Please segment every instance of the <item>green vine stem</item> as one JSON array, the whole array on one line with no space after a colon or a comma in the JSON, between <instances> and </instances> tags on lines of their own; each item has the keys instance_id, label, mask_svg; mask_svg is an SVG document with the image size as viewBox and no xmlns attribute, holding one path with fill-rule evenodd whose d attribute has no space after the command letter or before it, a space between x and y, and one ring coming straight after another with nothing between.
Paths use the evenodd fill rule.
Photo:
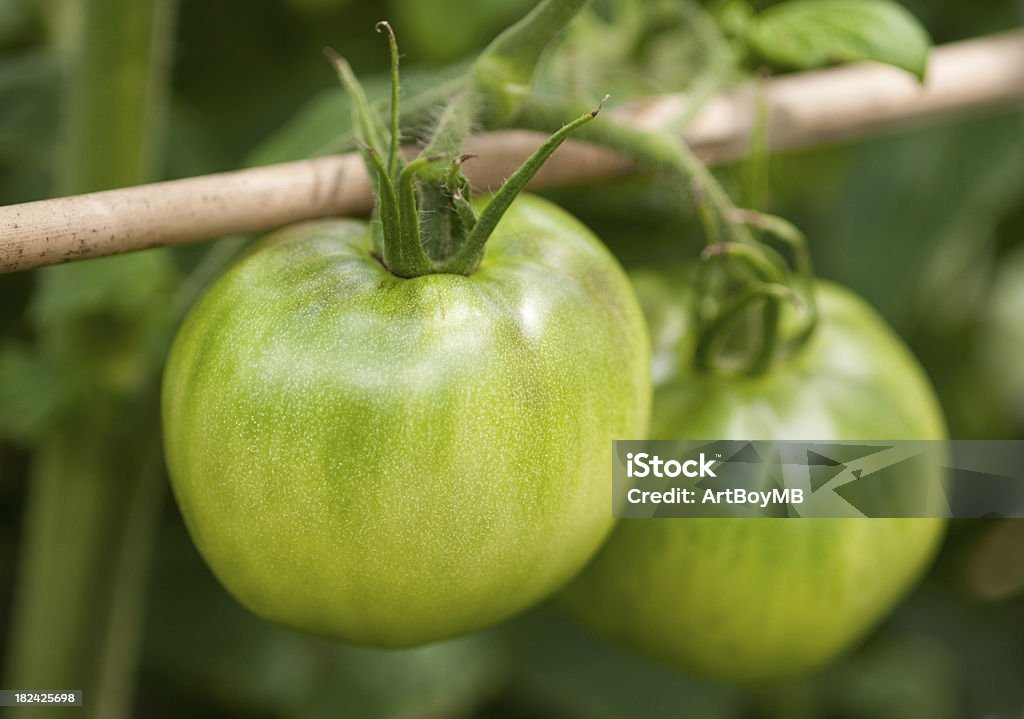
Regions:
<instances>
[{"instance_id":1,"label":"green vine stem","mask_svg":"<svg viewBox=\"0 0 1024 719\"><path fill-rule=\"evenodd\" d=\"M773 282L780 283L784 281L785 268L782 257L769 248L757 248L751 245L735 243L721 243L707 246L700 256L703 261L709 261L715 258L734 259L747 266L758 279L764 282Z\"/></svg>"},{"instance_id":2,"label":"green vine stem","mask_svg":"<svg viewBox=\"0 0 1024 719\"><path fill-rule=\"evenodd\" d=\"M760 375L773 364L797 353L813 334L818 318L814 289L814 277L804 237L793 225L781 218L747 210L734 210L732 219L756 227L782 244L790 257L785 257L763 238L757 246L724 243L706 248L701 256L705 263L716 261L720 268L704 267L696 276L694 313L698 335L695 365L703 371L728 372L735 371L748 375ZM759 332L746 334L751 340L747 362L729 363L718 361L715 351L744 313L757 310L758 300L760 304ZM800 321L782 332L782 312L787 298L802 316ZM711 289L712 269L718 269L718 286Z\"/></svg>"},{"instance_id":3,"label":"green vine stem","mask_svg":"<svg viewBox=\"0 0 1024 719\"><path fill-rule=\"evenodd\" d=\"M722 35L715 21L702 5L692 0L681 0L673 5L682 20L690 24L694 30L694 39L702 49L703 56L707 61L692 86L687 89L688 104L686 110L673 122L664 129L680 135L705 102L725 85L734 68L734 52L729 43Z\"/></svg>"},{"instance_id":4,"label":"green vine stem","mask_svg":"<svg viewBox=\"0 0 1024 719\"><path fill-rule=\"evenodd\" d=\"M68 62L66 143L61 174L62 190L71 193L104 189L151 180L156 172L160 142L156 141L164 132L167 98L165 91L173 40L173 26L177 0L80 0L67 6L74 19Z\"/></svg>"},{"instance_id":5,"label":"green vine stem","mask_svg":"<svg viewBox=\"0 0 1024 719\"><path fill-rule=\"evenodd\" d=\"M518 114L521 102L527 98L534 72L543 54L555 38L587 4L590 0L543 0L527 16L504 31L488 46L475 62L472 69L473 83L486 100L484 120L488 126L497 126ZM563 116L563 118L578 116L580 111Z\"/></svg>"},{"instance_id":6,"label":"green vine stem","mask_svg":"<svg viewBox=\"0 0 1024 719\"><path fill-rule=\"evenodd\" d=\"M790 339L790 347L797 348L805 344L815 331L819 317L814 289L815 285L815 276L806 239L803 233L786 219L765 213L742 209L736 209L731 214L731 219L758 228L772 237L783 245L791 255L792 273L790 284L796 288L802 299L805 310L805 318L802 326ZM764 251L775 256L777 265L782 266L784 261L769 246L762 243Z\"/></svg>"},{"instance_id":7,"label":"green vine stem","mask_svg":"<svg viewBox=\"0 0 1024 719\"><path fill-rule=\"evenodd\" d=\"M701 259L705 262L721 258L725 274L738 267L747 270L756 282L769 286L788 286L789 272L783 257L768 245L757 246L734 243L723 243L707 247L701 254ZM767 370L775 356L779 335L779 324L782 318L780 302L766 294L761 311L759 343L751 361L742 371L753 376ZM700 335L721 333L729 323L722 324L718 321L728 312L728 304L713 300L713 294L709 299L707 308L697 305L695 309L696 326ZM694 362L698 367L707 370L714 366L713 358L710 354L703 356L698 352ZM706 275L710 270L705 268L697 272L700 287L705 289L709 286ZM725 296L727 302L732 289L727 279L720 294ZM698 341L698 351L702 343Z\"/></svg>"},{"instance_id":8,"label":"green vine stem","mask_svg":"<svg viewBox=\"0 0 1024 719\"><path fill-rule=\"evenodd\" d=\"M745 162L741 163L740 170L743 176L740 185L744 188L741 196L746 207L757 212L766 208L769 186L769 157L768 146L769 110L763 82L759 82L755 87L755 119L749 143L749 153Z\"/></svg>"},{"instance_id":9,"label":"green vine stem","mask_svg":"<svg viewBox=\"0 0 1024 719\"><path fill-rule=\"evenodd\" d=\"M85 699L80 716L116 719L129 715L149 557L162 499L155 383L157 368L147 356L132 359L148 367L130 387L115 391L90 381L88 400L37 440L27 493L4 686L29 689L82 688ZM175 8L174 0L84 0L66 5L72 21L65 64L68 69L64 111L66 139L59 184L62 192L73 193L130 185L152 179L159 151ZM68 368L80 365L84 344L96 347L97 365L125 348L108 347L77 315L44 328L40 348ZM88 280L88 270L81 266L64 266L40 274L39 293ZM136 258L128 256L101 261L130 271ZM37 708L33 717L66 716L66 709Z\"/></svg>"},{"instance_id":10,"label":"green vine stem","mask_svg":"<svg viewBox=\"0 0 1024 719\"><path fill-rule=\"evenodd\" d=\"M712 221L725 224L726 232L733 241L741 243L753 243L754 239L746 224L730 220L737 208L709 169L678 139L668 134L638 130L610 120L581 129L577 137L582 140L621 153L649 169L665 173L677 184L680 195L691 193L707 201L713 211ZM565 118L579 115L580 111L577 105L568 106L553 100L530 97L523 102L519 113L512 122L515 126L542 131L551 131L561 126ZM717 237L717 229L708 228L708 238Z\"/></svg>"},{"instance_id":11,"label":"green vine stem","mask_svg":"<svg viewBox=\"0 0 1024 719\"><path fill-rule=\"evenodd\" d=\"M702 371L711 371L717 368L716 353L729 335L728 330L743 317L748 309L760 302L764 303L765 312L771 312L773 316L763 323L761 341L758 349L739 371L744 374L756 375L763 371L772 360L777 340L777 313L783 300L800 306L802 299L792 290L784 285L758 282L746 285L726 303L720 312L699 331L694 356L695 366Z\"/></svg>"}]
</instances>

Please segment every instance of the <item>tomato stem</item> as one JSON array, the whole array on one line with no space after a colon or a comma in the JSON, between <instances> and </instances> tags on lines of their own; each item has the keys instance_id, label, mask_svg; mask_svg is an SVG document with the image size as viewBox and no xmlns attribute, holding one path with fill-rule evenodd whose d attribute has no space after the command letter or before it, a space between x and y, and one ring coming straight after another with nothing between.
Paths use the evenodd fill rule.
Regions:
<instances>
[{"instance_id":1,"label":"tomato stem","mask_svg":"<svg viewBox=\"0 0 1024 719\"><path fill-rule=\"evenodd\" d=\"M745 372L750 375L759 375L768 370L772 363L776 353L780 333L781 309L781 301L775 297L766 297L762 308L761 319L761 340L758 351Z\"/></svg>"},{"instance_id":2,"label":"tomato stem","mask_svg":"<svg viewBox=\"0 0 1024 719\"><path fill-rule=\"evenodd\" d=\"M784 300L799 305L803 304L802 298L789 287L776 283L755 282L745 286L708 322L699 330L694 358L696 369L703 371L711 371L723 369L718 352L735 323L746 316L746 310L759 301L765 303L764 307L761 342L757 353L745 365L741 364L740 372L744 374L759 374L769 367L776 346L780 304Z\"/></svg>"},{"instance_id":3,"label":"tomato stem","mask_svg":"<svg viewBox=\"0 0 1024 719\"><path fill-rule=\"evenodd\" d=\"M759 248L746 244L734 243L721 243L709 246L701 253L701 260L708 261L715 258L734 258L747 266L763 282L783 282L783 268L771 257ZM773 253L775 258L781 261L777 253Z\"/></svg>"},{"instance_id":4,"label":"tomato stem","mask_svg":"<svg viewBox=\"0 0 1024 719\"><path fill-rule=\"evenodd\" d=\"M483 256L485 243L505 211L553 151L575 130L596 117L600 107L559 128L502 186L479 218L469 201L470 187L459 166L470 156L460 155L462 142L472 129L498 105L510 107L528 82L543 50L560 29L585 6L586 0L545 0L529 15L500 36L481 56L471 72L457 83L426 147L417 159L404 166L400 156L399 79L399 53L394 31L386 21L377 23L377 31L387 33L390 55L391 89L390 140L384 164L383 122L370 108L366 95L347 62L330 48L325 50L350 98L357 143L368 168L378 201L373 211L379 222L374 224L375 251L387 268L397 276L410 278L433 273L471 274ZM500 69L503 83L490 84ZM449 157L447 169L438 162Z\"/></svg>"},{"instance_id":5,"label":"tomato stem","mask_svg":"<svg viewBox=\"0 0 1024 719\"><path fill-rule=\"evenodd\" d=\"M384 245L383 262L394 274L404 277L413 277L431 273L434 269L433 264L423 248L420 235L420 219L417 207L415 177L431 164L442 158L435 156L417 158L404 167L399 174L398 189L398 213L399 217L397 239Z\"/></svg>"},{"instance_id":6,"label":"tomato stem","mask_svg":"<svg viewBox=\"0 0 1024 719\"><path fill-rule=\"evenodd\" d=\"M526 16L503 32L491 42L474 63L471 73L474 84L486 100L484 119L489 126L503 123L518 113L522 101L526 98L533 74L544 52L554 39L587 4L589 0L543 0ZM561 117L571 117L579 113L572 113Z\"/></svg>"},{"instance_id":7,"label":"tomato stem","mask_svg":"<svg viewBox=\"0 0 1024 719\"><path fill-rule=\"evenodd\" d=\"M699 342L694 362L700 370L724 370L714 350L727 333L726 328L738 321L740 314L747 316L746 310L759 296L763 299L756 338L756 349L750 353L751 361L741 367L742 374L759 375L785 354L792 354L805 344L813 334L817 320L817 310L813 291L814 279L804 237L794 226L781 218L745 210L733 210L731 219L758 227L782 242L790 252L792 265L774 248L763 239L756 245L724 243L706 248L701 257L707 262L717 258L717 264L726 271L740 269L745 272L726 275L718 286L712 287L709 282L710 266L698 270L696 277L699 300L694 309L696 326L703 340ZM789 333L784 350L780 352L782 314L783 304L778 296L764 293L758 289L767 286L785 287L797 299L804 315L803 323Z\"/></svg>"},{"instance_id":8,"label":"tomato stem","mask_svg":"<svg viewBox=\"0 0 1024 719\"><path fill-rule=\"evenodd\" d=\"M790 343L795 349L803 346L813 334L818 322L818 310L814 292L815 276L805 235L794 225L781 217L745 209L734 209L731 214L732 219L760 228L780 242L789 252L792 259L793 275L787 282L798 290L806 310L806 315L803 325L791 338ZM779 267L788 267L784 259L768 244L760 242L760 250L773 258Z\"/></svg>"},{"instance_id":9,"label":"tomato stem","mask_svg":"<svg viewBox=\"0 0 1024 719\"><path fill-rule=\"evenodd\" d=\"M734 208L729 213L730 220L743 223L766 231L781 241L790 249L794 256L794 263L798 271L803 275L809 277L813 276L806 239L802 232L794 225L784 218L748 209Z\"/></svg>"},{"instance_id":10,"label":"tomato stem","mask_svg":"<svg viewBox=\"0 0 1024 719\"><path fill-rule=\"evenodd\" d=\"M769 108L763 83L759 83L754 86L755 98L755 117L750 136L748 157L740 168L741 176L739 184L742 189L740 196L747 207L756 210L762 210L766 206L770 182L769 175L769 162L770 156L768 150Z\"/></svg>"},{"instance_id":11,"label":"tomato stem","mask_svg":"<svg viewBox=\"0 0 1024 719\"><path fill-rule=\"evenodd\" d=\"M439 154L454 158L459 156L463 142L470 133L481 111L482 98L472 85L467 84L452 95L442 112L429 142L423 152L427 154Z\"/></svg>"}]
</instances>

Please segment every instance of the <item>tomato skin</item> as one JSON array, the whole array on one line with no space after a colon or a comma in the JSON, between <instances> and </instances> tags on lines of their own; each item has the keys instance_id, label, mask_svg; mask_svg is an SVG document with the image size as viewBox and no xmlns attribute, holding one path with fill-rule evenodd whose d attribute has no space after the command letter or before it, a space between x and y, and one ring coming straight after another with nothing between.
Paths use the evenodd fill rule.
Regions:
<instances>
[{"instance_id":1,"label":"tomato skin","mask_svg":"<svg viewBox=\"0 0 1024 719\"><path fill-rule=\"evenodd\" d=\"M316 221L277 232L218 281L188 316L172 348L162 388L165 448L175 495L196 545L226 588L255 613L282 625L353 643L390 647L411 646L484 628L543 599L569 580L595 552L612 526L608 450L611 439L641 436L646 430L650 399L648 342L643 318L627 279L608 251L578 221L539 198L521 197L512 206L489 241L483 263L472 276L436 274L407 279L394 276L372 256L368 225L353 221Z\"/></svg>"},{"instance_id":2,"label":"tomato skin","mask_svg":"<svg viewBox=\"0 0 1024 719\"><path fill-rule=\"evenodd\" d=\"M942 539L944 519L646 519L621 521L600 553L565 593L569 608L582 622L612 640L691 672L730 682L747 683L797 676L813 671L862 638L922 574ZM908 350L864 302L839 287L821 283L817 292L822 322L807 347L788 363L750 380L717 378L682 369L674 379L655 390L651 435L655 439L800 439L815 440L940 439L946 436L942 415L928 381Z\"/></svg>"}]
</instances>

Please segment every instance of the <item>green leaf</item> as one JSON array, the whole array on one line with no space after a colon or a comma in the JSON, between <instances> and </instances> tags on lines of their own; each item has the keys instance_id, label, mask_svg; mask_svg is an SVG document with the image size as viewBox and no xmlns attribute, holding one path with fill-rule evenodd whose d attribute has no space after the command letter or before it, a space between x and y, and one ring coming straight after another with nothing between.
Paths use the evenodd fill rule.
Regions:
<instances>
[{"instance_id":1,"label":"green leaf","mask_svg":"<svg viewBox=\"0 0 1024 719\"><path fill-rule=\"evenodd\" d=\"M890 64L914 74L919 80L923 80L929 51L932 43L928 33L910 12L892 0L790 0L758 14L747 23L745 40L750 49L763 60L781 68L802 70L840 63L869 60Z\"/></svg>"}]
</instances>

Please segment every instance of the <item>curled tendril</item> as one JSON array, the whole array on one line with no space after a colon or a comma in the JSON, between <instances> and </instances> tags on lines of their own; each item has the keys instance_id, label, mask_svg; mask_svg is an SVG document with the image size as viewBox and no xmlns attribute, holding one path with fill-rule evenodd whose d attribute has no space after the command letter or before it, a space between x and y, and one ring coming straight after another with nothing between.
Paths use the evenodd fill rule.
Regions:
<instances>
[{"instance_id":1,"label":"curled tendril","mask_svg":"<svg viewBox=\"0 0 1024 719\"><path fill-rule=\"evenodd\" d=\"M780 283L784 281L785 268L780 266L774 257L762 250L766 249L751 245L732 242L723 242L706 247L701 254L701 259L706 262L719 258L729 258L737 260L745 266L760 280L767 283Z\"/></svg>"},{"instance_id":2,"label":"curled tendril","mask_svg":"<svg viewBox=\"0 0 1024 719\"><path fill-rule=\"evenodd\" d=\"M698 272L694 310L698 329L698 340L694 359L697 367L703 370L729 371L728 365L722 361L719 350L738 320L761 304L760 334L747 362L741 362L738 373L752 375L765 371L773 361L793 354L810 339L819 320L814 293L814 278L805 237L795 226L782 218L746 209L733 208L724 216L727 221L759 229L776 239L784 247L780 251L763 237L746 242L717 242L705 248L700 257L707 264L715 263L716 271L709 267ZM782 310L787 303L796 306L802 316L799 324L786 326L786 336L782 336ZM712 272L720 280L712 285Z\"/></svg>"},{"instance_id":3,"label":"curled tendril","mask_svg":"<svg viewBox=\"0 0 1024 719\"><path fill-rule=\"evenodd\" d=\"M723 369L715 360L718 351L727 338L729 331L748 309L759 302L763 302L767 313L774 314L778 312L783 302L788 302L799 308L807 307L803 297L786 285L772 282L754 282L746 286L718 311L710 321L705 322L699 330L695 353L695 361L698 369L706 371ZM749 362L739 368L739 374L756 374L762 371L772 359L775 347L778 321L776 316L773 322L765 323L759 349Z\"/></svg>"}]
</instances>

